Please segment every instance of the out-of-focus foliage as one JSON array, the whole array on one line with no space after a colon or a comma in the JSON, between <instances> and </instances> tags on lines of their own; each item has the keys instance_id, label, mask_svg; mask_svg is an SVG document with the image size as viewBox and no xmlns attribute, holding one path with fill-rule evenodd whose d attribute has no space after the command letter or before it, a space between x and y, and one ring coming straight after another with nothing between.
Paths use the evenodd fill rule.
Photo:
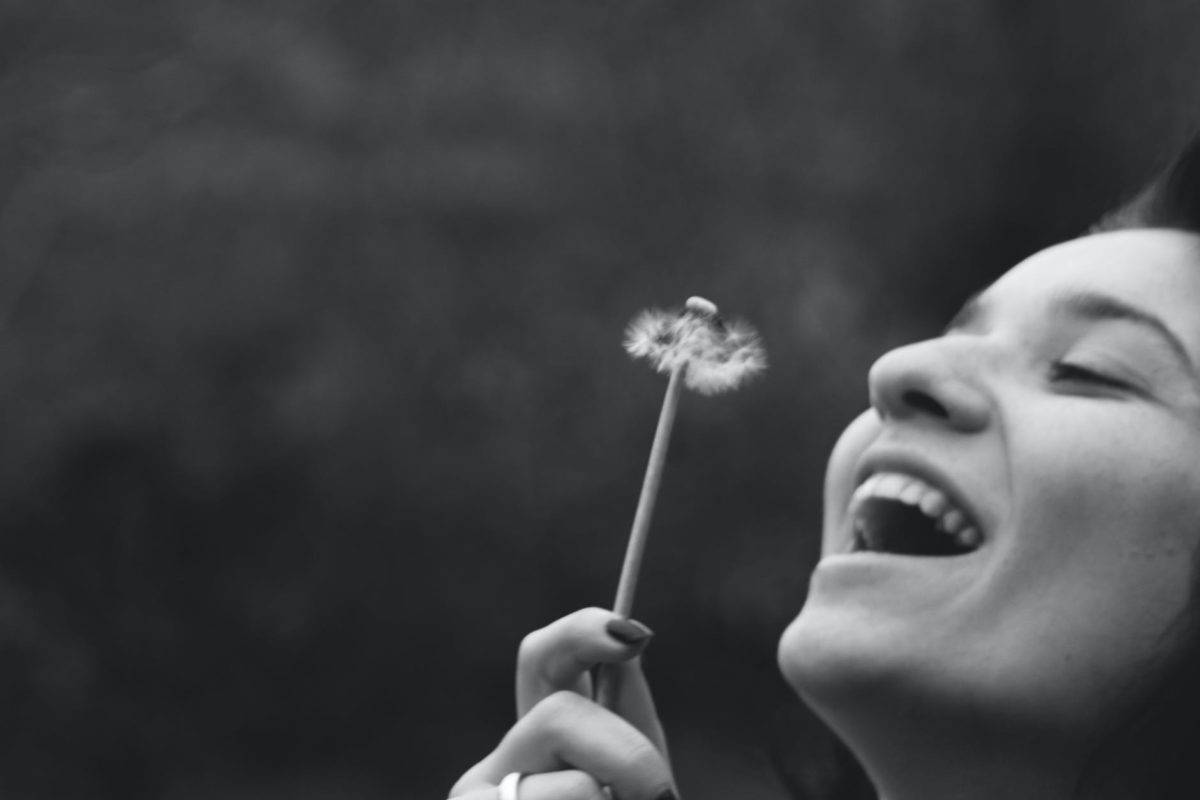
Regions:
<instances>
[{"instance_id":1,"label":"out-of-focus foliage","mask_svg":"<svg viewBox=\"0 0 1200 800\"><path fill-rule=\"evenodd\" d=\"M684 398L637 611L659 633L647 665L657 682L684 792L693 799L782 796L768 764L775 740L805 742L815 729L774 672L774 639L801 603L816 544L823 457L843 424L865 404L864 371L887 346L932 333L966 293L1030 251L1079 231L1151 173L1200 109L1199 9L1166 0L1070 2L919 0L624 0L274 0L2 0L0 23L0 790L5 798L437 798L508 726L513 652L522 633L578 606L609 602L664 383L621 353L621 330L638 309L704 294L762 329L773 365L768 377L726 398Z\"/></svg>"}]
</instances>

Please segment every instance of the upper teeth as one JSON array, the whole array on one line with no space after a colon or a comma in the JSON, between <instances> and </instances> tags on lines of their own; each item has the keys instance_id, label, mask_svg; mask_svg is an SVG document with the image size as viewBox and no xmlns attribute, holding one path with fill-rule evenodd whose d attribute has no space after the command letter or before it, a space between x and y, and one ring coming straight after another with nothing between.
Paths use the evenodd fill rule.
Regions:
<instances>
[{"instance_id":1,"label":"upper teeth","mask_svg":"<svg viewBox=\"0 0 1200 800\"><path fill-rule=\"evenodd\" d=\"M872 475L855 490L851 502L851 513L868 498L877 498L897 501L920 509L922 513L934 520L936 528L952 536L965 548L976 548L983 539L980 531L970 524L966 515L952 505L945 493L916 477L899 473L881 472Z\"/></svg>"}]
</instances>

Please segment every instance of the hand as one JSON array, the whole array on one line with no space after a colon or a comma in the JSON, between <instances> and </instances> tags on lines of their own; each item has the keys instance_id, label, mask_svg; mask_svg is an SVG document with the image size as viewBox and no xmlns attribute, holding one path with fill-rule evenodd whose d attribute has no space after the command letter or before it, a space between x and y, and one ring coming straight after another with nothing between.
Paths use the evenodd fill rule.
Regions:
<instances>
[{"instance_id":1,"label":"hand","mask_svg":"<svg viewBox=\"0 0 1200 800\"><path fill-rule=\"evenodd\" d=\"M650 638L649 630L600 608L577 611L526 637L519 650L517 677L517 722L493 752L462 776L449 795L464 800L497 800L497 783L511 771L527 773L520 786L520 800L604 800L607 785L620 800L664 800L675 797L664 737L638 658ZM591 668L606 663L614 682L615 710L606 709L591 701Z\"/></svg>"}]
</instances>

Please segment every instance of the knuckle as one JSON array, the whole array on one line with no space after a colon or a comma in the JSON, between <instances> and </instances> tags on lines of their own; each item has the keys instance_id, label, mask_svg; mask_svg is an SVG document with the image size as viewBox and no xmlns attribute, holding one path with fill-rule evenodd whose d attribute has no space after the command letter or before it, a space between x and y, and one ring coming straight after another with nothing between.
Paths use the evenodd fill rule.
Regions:
<instances>
[{"instance_id":1,"label":"knuckle","mask_svg":"<svg viewBox=\"0 0 1200 800\"><path fill-rule=\"evenodd\" d=\"M577 727L586 713L587 700L572 692L564 690L552 693L540 701L530 712L531 722L552 736L559 736Z\"/></svg>"},{"instance_id":2,"label":"knuckle","mask_svg":"<svg viewBox=\"0 0 1200 800\"><path fill-rule=\"evenodd\" d=\"M587 702L579 695L567 690L559 690L547 696L540 705L544 707L547 713L554 717L577 717L581 712L581 707Z\"/></svg>"},{"instance_id":3,"label":"knuckle","mask_svg":"<svg viewBox=\"0 0 1200 800\"><path fill-rule=\"evenodd\" d=\"M546 644L547 635L544 628L529 632L521 641L518 647L517 659L519 667L529 667L534 666L542 660L547 649Z\"/></svg>"},{"instance_id":4,"label":"knuckle","mask_svg":"<svg viewBox=\"0 0 1200 800\"><path fill-rule=\"evenodd\" d=\"M560 618L543 627L530 632L521 641L518 647L518 665L537 669L547 662L556 650L569 646L573 638L577 638L580 631L601 625L613 613L597 607L591 607L582 609Z\"/></svg>"},{"instance_id":5,"label":"knuckle","mask_svg":"<svg viewBox=\"0 0 1200 800\"><path fill-rule=\"evenodd\" d=\"M587 640L595 636L594 632L600 630L606 621L613 616L613 612L597 607L589 607L560 618L546 626L530 632L523 637L517 649L517 668L523 673L531 677L539 677L550 683L561 677L557 673L564 663L572 663L571 659Z\"/></svg>"},{"instance_id":6,"label":"knuckle","mask_svg":"<svg viewBox=\"0 0 1200 800\"><path fill-rule=\"evenodd\" d=\"M624 750L623 759L633 770L651 773L655 772L662 766L662 759L656 748L648 740L641 739L628 743Z\"/></svg>"}]
</instances>

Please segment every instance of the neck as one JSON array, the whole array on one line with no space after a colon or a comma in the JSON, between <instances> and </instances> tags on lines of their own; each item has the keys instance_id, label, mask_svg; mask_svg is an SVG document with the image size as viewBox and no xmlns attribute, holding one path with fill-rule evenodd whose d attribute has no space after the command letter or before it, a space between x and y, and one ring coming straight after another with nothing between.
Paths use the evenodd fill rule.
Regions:
<instances>
[{"instance_id":1,"label":"neck","mask_svg":"<svg viewBox=\"0 0 1200 800\"><path fill-rule=\"evenodd\" d=\"M868 719L857 720L853 715L839 714L836 719L827 719L859 760L883 800L1072 800L1087 756L1081 748L1071 749L1040 735L1009 736L979 719L938 720L915 709L895 709L883 720L876 710Z\"/></svg>"}]
</instances>

